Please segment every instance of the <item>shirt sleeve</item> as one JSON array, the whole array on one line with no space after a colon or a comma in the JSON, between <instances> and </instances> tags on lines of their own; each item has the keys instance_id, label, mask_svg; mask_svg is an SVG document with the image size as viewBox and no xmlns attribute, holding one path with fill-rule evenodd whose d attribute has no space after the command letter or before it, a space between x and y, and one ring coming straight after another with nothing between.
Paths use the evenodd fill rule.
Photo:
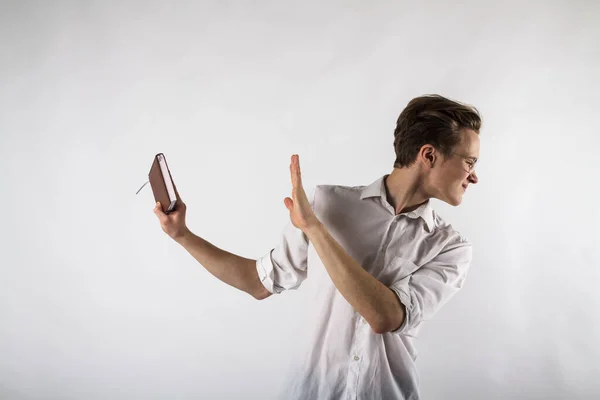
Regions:
<instances>
[{"instance_id":1,"label":"shirt sleeve","mask_svg":"<svg viewBox=\"0 0 600 400\"><path fill-rule=\"evenodd\" d=\"M394 283L390 287L396 294L406 310L404 322L398 329L391 333L404 334L417 327L424 321L431 319L441 307L445 304L462 288L472 257L472 245L462 238L456 243L449 245L431 261L424 265L412 274Z\"/></svg>"},{"instance_id":2,"label":"shirt sleeve","mask_svg":"<svg viewBox=\"0 0 600 400\"><path fill-rule=\"evenodd\" d=\"M256 265L259 278L267 290L271 293L278 294L286 290L293 290L298 288L307 276L307 264L309 240L304 233L290 222L288 222L277 245L266 254L257 260ZM314 209L315 190L309 198L312 209Z\"/></svg>"}]
</instances>

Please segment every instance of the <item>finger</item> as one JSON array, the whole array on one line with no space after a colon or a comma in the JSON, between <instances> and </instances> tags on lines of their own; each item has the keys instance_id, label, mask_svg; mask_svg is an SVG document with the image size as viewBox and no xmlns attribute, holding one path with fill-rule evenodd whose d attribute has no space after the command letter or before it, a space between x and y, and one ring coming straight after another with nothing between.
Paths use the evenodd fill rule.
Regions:
<instances>
[{"instance_id":1,"label":"finger","mask_svg":"<svg viewBox=\"0 0 600 400\"><path fill-rule=\"evenodd\" d=\"M293 209L293 200L288 197L287 196L284 200L284 204L289 211L292 211Z\"/></svg>"},{"instance_id":2,"label":"finger","mask_svg":"<svg viewBox=\"0 0 600 400\"><path fill-rule=\"evenodd\" d=\"M166 215L163 211L160 202L157 202L155 205L153 212L161 219Z\"/></svg>"},{"instance_id":3,"label":"finger","mask_svg":"<svg viewBox=\"0 0 600 400\"><path fill-rule=\"evenodd\" d=\"M300 167L299 162L299 157L300 156L296 155L292 157L292 175L294 195L298 195L303 189L302 179Z\"/></svg>"},{"instance_id":4,"label":"finger","mask_svg":"<svg viewBox=\"0 0 600 400\"><path fill-rule=\"evenodd\" d=\"M301 179L301 173L299 163L299 158L297 155L293 155L292 158L291 163L291 167L290 165L291 171L292 183L294 187L295 188L296 188L302 184Z\"/></svg>"},{"instance_id":5,"label":"finger","mask_svg":"<svg viewBox=\"0 0 600 400\"><path fill-rule=\"evenodd\" d=\"M297 176L299 186L302 187L302 179L301 170L300 166L299 155L296 155Z\"/></svg>"},{"instance_id":6,"label":"finger","mask_svg":"<svg viewBox=\"0 0 600 400\"><path fill-rule=\"evenodd\" d=\"M292 197L296 199L296 195L297 181L294 163L292 158L292 160L290 166L290 175L292 186Z\"/></svg>"}]
</instances>

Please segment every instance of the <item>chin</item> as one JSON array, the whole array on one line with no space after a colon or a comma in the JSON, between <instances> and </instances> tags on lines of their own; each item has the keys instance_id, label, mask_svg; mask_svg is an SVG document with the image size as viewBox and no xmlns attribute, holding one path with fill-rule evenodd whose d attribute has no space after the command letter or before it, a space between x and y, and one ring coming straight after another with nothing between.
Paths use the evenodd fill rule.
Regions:
<instances>
[{"instance_id":1,"label":"chin","mask_svg":"<svg viewBox=\"0 0 600 400\"><path fill-rule=\"evenodd\" d=\"M455 207L461 204L462 202L462 195L457 195L459 196L453 196L448 199L447 203L451 205L451 206L455 206Z\"/></svg>"},{"instance_id":2,"label":"chin","mask_svg":"<svg viewBox=\"0 0 600 400\"><path fill-rule=\"evenodd\" d=\"M460 197L453 197L447 196L449 197L439 198L438 199L452 206L457 206L461 204L462 200L462 198Z\"/></svg>"},{"instance_id":3,"label":"chin","mask_svg":"<svg viewBox=\"0 0 600 400\"><path fill-rule=\"evenodd\" d=\"M454 193L451 192L447 193L438 193L441 195L437 196L431 196L446 203L452 206L457 206L461 204L462 202L464 193L462 188L461 186L461 191L459 194L458 192Z\"/></svg>"}]
</instances>

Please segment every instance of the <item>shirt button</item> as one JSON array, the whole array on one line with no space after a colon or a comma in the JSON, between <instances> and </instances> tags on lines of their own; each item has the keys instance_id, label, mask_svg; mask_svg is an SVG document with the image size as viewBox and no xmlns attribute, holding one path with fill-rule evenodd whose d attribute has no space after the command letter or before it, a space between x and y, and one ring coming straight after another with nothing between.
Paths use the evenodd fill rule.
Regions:
<instances>
[{"instance_id":1,"label":"shirt button","mask_svg":"<svg viewBox=\"0 0 600 400\"><path fill-rule=\"evenodd\" d=\"M354 356L354 360L357 361L361 358L357 356Z\"/></svg>"}]
</instances>

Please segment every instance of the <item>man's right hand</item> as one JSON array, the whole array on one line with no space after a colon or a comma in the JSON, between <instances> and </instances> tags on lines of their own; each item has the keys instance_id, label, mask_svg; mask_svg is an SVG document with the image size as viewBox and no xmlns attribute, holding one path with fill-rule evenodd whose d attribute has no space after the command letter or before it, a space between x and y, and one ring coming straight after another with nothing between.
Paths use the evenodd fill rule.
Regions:
<instances>
[{"instance_id":1,"label":"man's right hand","mask_svg":"<svg viewBox=\"0 0 600 400\"><path fill-rule=\"evenodd\" d=\"M185 220L187 207L179 195L175 186L177 202L175 209L168 214L165 214L162 209L160 202L157 202L155 206L154 211L160 221L161 227L166 234L175 240L181 239L186 234L190 232L186 225Z\"/></svg>"}]
</instances>

